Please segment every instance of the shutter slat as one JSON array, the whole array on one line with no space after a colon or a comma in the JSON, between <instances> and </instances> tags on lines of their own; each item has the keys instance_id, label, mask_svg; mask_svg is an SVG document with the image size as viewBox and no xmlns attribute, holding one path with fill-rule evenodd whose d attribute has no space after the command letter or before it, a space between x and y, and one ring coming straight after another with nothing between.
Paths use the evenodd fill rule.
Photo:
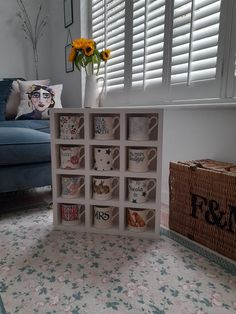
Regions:
<instances>
[{"instance_id":1,"label":"shutter slat","mask_svg":"<svg viewBox=\"0 0 236 314\"><path fill-rule=\"evenodd\" d=\"M221 0L195 0L193 9L194 11L192 17L192 1L182 0L176 0L174 3L174 12L173 31L172 48L171 71L171 83L173 84L180 83L191 84L192 81L215 79L216 72L218 45L220 12ZM189 34L192 29L192 35Z\"/></svg>"}]
</instances>

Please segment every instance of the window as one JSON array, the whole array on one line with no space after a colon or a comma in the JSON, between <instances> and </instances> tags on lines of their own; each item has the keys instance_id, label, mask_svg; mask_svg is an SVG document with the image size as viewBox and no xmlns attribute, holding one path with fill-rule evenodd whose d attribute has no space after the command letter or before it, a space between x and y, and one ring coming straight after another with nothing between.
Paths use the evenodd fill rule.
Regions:
<instances>
[{"instance_id":1,"label":"window","mask_svg":"<svg viewBox=\"0 0 236 314\"><path fill-rule=\"evenodd\" d=\"M206 99L216 101L223 98L236 96L235 74L236 70L235 41L231 41L234 31L236 5L233 0L116 0L91 0L91 35L98 44L99 49L106 47L112 49L112 58L102 69L101 74L105 77L107 94L113 96L113 102L117 94L117 103L142 104L154 104L166 102L187 101Z\"/></svg>"}]
</instances>

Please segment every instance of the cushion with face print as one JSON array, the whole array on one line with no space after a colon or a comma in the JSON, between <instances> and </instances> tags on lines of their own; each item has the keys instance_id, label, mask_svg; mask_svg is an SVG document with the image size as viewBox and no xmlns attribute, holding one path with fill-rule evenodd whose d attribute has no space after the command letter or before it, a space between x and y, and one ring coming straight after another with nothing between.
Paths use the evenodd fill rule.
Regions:
<instances>
[{"instance_id":1,"label":"cushion with face print","mask_svg":"<svg viewBox=\"0 0 236 314\"><path fill-rule=\"evenodd\" d=\"M54 107L55 108L62 108L61 101L61 95L63 86L62 84L49 86L33 84L27 88L24 92L27 96L27 98L22 100L18 109L16 120L23 120L38 119L36 120L45 119L49 119L49 109ZM21 89L21 94L23 94L23 89Z\"/></svg>"}]
</instances>

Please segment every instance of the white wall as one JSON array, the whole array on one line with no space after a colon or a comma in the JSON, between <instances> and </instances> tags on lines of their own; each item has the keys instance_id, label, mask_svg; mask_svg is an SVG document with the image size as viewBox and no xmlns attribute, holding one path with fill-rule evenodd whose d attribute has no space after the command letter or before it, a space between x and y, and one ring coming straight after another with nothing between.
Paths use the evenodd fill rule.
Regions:
<instances>
[{"instance_id":1,"label":"white wall","mask_svg":"<svg viewBox=\"0 0 236 314\"><path fill-rule=\"evenodd\" d=\"M68 30L70 29L72 39L79 38L86 35L83 28L82 30L80 26L81 18L86 24L86 14L82 13L81 15L81 5L83 5L84 0L79 1L75 0L73 2L73 11L74 21L72 25L66 28L64 26L64 16L63 1L50 0L51 9L50 26L51 30L52 56L52 67L51 80L55 83L63 83L62 103L64 107L81 107L82 100L81 91L81 73L75 68L73 72L67 73L65 71L65 46L67 43Z\"/></svg>"},{"instance_id":2,"label":"white wall","mask_svg":"<svg viewBox=\"0 0 236 314\"><path fill-rule=\"evenodd\" d=\"M19 9L16 0L0 0L0 66L0 77L23 77L27 79L35 79L35 74L33 66L33 55L31 46L28 40L25 39L25 35L20 26L19 20L16 16L16 13ZM47 50L50 42L48 28L45 30L45 34L39 44L39 52L40 56L39 61L40 70L39 72L40 78L49 77L51 71L50 66L50 59L47 57L50 50ZM36 0L25 0L26 7L33 22L35 20L36 12L39 6L39 2ZM45 4L48 1L44 0Z\"/></svg>"}]
</instances>

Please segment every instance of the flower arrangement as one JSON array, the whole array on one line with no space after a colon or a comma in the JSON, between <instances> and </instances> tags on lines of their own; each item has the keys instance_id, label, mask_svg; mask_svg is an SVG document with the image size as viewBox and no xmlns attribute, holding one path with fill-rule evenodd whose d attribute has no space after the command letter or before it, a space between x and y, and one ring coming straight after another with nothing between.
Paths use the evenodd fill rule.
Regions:
<instances>
[{"instance_id":1,"label":"flower arrangement","mask_svg":"<svg viewBox=\"0 0 236 314\"><path fill-rule=\"evenodd\" d=\"M99 52L97 48L96 42L92 39L91 39L79 38L81 39L76 39L72 41L71 46L71 50L69 56L69 61L74 63L78 70L81 71L82 68L84 68L87 75L94 75L95 73L96 77L99 73L99 72L101 61L107 62L108 59L110 59L110 49L104 49L103 51Z\"/></svg>"},{"instance_id":2,"label":"flower arrangement","mask_svg":"<svg viewBox=\"0 0 236 314\"><path fill-rule=\"evenodd\" d=\"M40 5L37 13L36 20L34 25L32 24L23 1L21 0L17 0L17 3L19 7L20 11L16 14L21 24L22 29L25 34L25 38L29 40L31 43L33 51L34 57L34 64L35 68L36 78L37 80L39 78L38 71L38 44L39 40L43 35L43 31L47 23L47 16L42 17L42 5Z\"/></svg>"}]
</instances>

